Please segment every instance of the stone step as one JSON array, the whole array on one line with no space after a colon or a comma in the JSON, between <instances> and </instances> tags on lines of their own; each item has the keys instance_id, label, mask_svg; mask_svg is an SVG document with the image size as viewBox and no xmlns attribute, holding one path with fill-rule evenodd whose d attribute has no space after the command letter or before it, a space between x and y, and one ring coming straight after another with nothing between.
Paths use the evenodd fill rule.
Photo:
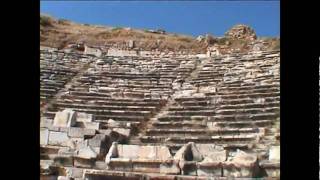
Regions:
<instances>
[{"instance_id":1,"label":"stone step","mask_svg":"<svg viewBox=\"0 0 320 180\"><path fill-rule=\"evenodd\" d=\"M231 136L227 135L225 136L201 136L203 137L195 136L197 137L191 136L178 137L170 136L171 137L165 136L143 136L139 139L144 143L164 143L168 142L175 143L186 143L190 142L201 143L237 143L241 142L243 143L255 141L257 137L254 135L247 135Z\"/></svg>"}]
</instances>

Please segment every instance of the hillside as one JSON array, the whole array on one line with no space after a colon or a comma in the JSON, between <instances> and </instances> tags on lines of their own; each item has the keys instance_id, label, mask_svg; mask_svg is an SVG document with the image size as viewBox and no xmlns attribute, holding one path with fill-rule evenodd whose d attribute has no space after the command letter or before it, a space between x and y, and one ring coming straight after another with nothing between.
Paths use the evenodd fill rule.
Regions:
<instances>
[{"instance_id":1,"label":"hillside","mask_svg":"<svg viewBox=\"0 0 320 180\"><path fill-rule=\"evenodd\" d=\"M208 35L196 38L185 35L156 31L118 27L96 26L97 25L80 24L62 19L58 19L45 15L40 15L40 45L58 48L60 49L65 47L69 44L83 42L90 46L94 46L115 47L124 49L128 49L128 42L134 42L134 47L129 47L135 49L169 51L184 51L196 53L205 53L209 46L217 45L229 49L237 49L237 51L244 52L251 50L256 40L231 38L227 36L226 37L218 38ZM263 38L264 45L263 50L279 49L279 38ZM258 36L257 40L261 40Z\"/></svg>"}]
</instances>

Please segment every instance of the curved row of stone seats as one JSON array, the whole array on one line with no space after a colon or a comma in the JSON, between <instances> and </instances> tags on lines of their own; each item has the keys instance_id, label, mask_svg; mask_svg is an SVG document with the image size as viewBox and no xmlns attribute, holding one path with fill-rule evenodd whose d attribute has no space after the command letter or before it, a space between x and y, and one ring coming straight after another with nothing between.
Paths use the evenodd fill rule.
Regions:
<instances>
[{"instance_id":1,"label":"curved row of stone seats","mask_svg":"<svg viewBox=\"0 0 320 180\"><path fill-rule=\"evenodd\" d=\"M194 67L194 60L190 59L161 59L122 57L123 58L108 57L104 57L90 66L80 77L74 80L67 90L68 91L48 107L43 116L47 118L52 119L57 111L63 110L65 108L71 108L77 111L95 115L95 121L101 123L101 127L106 128L110 127L109 121L112 120L124 125L129 123L133 126L134 132L139 129L135 127L152 116L162 105L166 103L166 99L172 94L172 82L179 78L185 78L191 72Z\"/></svg>"},{"instance_id":2,"label":"curved row of stone seats","mask_svg":"<svg viewBox=\"0 0 320 180\"><path fill-rule=\"evenodd\" d=\"M240 60L233 58L222 58L219 60L215 60L203 65L204 72L200 70L197 78L196 76L190 83L194 85L190 90L180 90L181 94L186 94L179 97L174 97L174 101L173 106L168 108L164 115L158 117L151 128L147 129L146 134L139 139L144 143L152 143L150 144L164 143L169 145L174 148L174 151L178 149L179 145L192 141L198 143L216 143L224 146L229 145L234 148L251 148L260 141L260 138L264 136L265 128L271 126L276 119L279 118L279 85L276 77L279 76L278 55L270 57L261 56L261 59L245 59L240 56ZM197 84L194 80L202 81L199 77L203 77L208 74L208 79L216 79L216 83L211 85L205 84L199 84L195 87ZM247 74L260 66L264 68L256 73L253 78ZM254 79L257 77L264 77L261 79ZM247 83L247 79L253 79ZM214 76L219 76L218 80ZM231 80L236 78L236 82ZM247 143L247 147L242 145ZM267 83L265 80L271 80ZM212 72L205 74L211 70ZM260 60L265 58L265 61Z\"/></svg>"},{"instance_id":3,"label":"curved row of stone seats","mask_svg":"<svg viewBox=\"0 0 320 180\"><path fill-rule=\"evenodd\" d=\"M66 83L79 72L79 68L88 63L92 61L92 57L84 56L80 54L71 54L58 51L41 50L40 53L40 94L41 102L43 102L49 98L53 97L59 90L63 88Z\"/></svg>"},{"instance_id":4,"label":"curved row of stone seats","mask_svg":"<svg viewBox=\"0 0 320 180\"><path fill-rule=\"evenodd\" d=\"M173 156L172 156L167 146L153 146L149 145L145 146L133 145L120 145L116 143L113 143L106 157L107 169L121 171L153 173L170 174L177 174L199 176L209 176L220 177L224 176L229 177L255 177L257 162L257 157L251 156L243 152L235 155L232 160L227 160L228 155L226 150L219 146L204 144L199 144L189 143L185 145Z\"/></svg>"},{"instance_id":5,"label":"curved row of stone seats","mask_svg":"<svg viewBox=\"0 0 320 180\"><path fill-rule=\"evenodd\" d=\"M153 145L129 145L119 144L114 142L110 148L105 160L105 166L98 169L102 170L95 170L85 169L81 171L82 174L82 178L94 179L105 178L115 178L118 176L124 176L125 173L137 174L142 173L146 176L150 176L152 174L154 178L177 179L196 179L204 177L209 178L209 177L220 178L260 178L264 171L259 167L259 163L258 157L254 154L247 153L243 151L238 151L233 153L226 151L223 147L213 144L202 144L188 143L182 146L175 155L172 155L167 146Z\"/></svg>"}]
</instances>

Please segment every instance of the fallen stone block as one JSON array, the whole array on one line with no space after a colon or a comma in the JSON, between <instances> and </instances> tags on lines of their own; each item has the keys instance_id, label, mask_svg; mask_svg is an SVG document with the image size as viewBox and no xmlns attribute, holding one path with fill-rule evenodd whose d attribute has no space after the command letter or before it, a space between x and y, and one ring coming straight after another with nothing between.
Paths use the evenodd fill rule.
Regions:
<instances>
[{"instance_id":1,"label":"fallen stone block","mask_svg":"<svg viewBox=\"0 0 320 180\"><path fill-rule=\"evenodd\" d=\"M91 122L95 119L94 118L93 114L89 114L81 112L77 112L77 114L76 118L77 122Z\"/></svg>"},{"instance_id":2,"label":"fallen stone block","mask_svg":"<svg viewBox=\"0 0 320 180\"><path fill-rule=\"evenodd\" d=\"M93 138L89 139L88 140L88 145L92 147L100 147L98 148L102 147L103 144L104 146L106 139L106 135L104 134L96 134Z\"/></svg>"},{"instance_id":3,"label":"fallen stone block","mask_svg":"<svg viewBox=\"0 0 320 180\"><path fill-rule=\"evenodd\" d=\"M54 119L53 126L58 127L71 127L75 125L76 123L76 117L77 113L71 109L65 109L65 110L57 112Z\"/></svg>"},{"instance_id":4,"label":"fallen stone block","mask_svg":"<svg viewBox=\"0 0 320 180\"><path fill-rule=\"evenodd\" d=\"M239 150L231 161L227 161L222 163L223 167L223 176L226 177L232 177L237 178L241 177L242 178L246 177L250 178L255 177L258 172L259 168L258 167L257 155L249 154Z\"/></svg>"},{"instance_id":5,"label":"fallen stone block","mask_svg":"<svg viewBox=\"0 0 320 180\"><path fill-rule=\"evenodd\" d=\"M85 147L84 147L78 150L77 156L78 158L87 159L96 159L97 157L97 153L89 146Z\"/></svg>"},{"instance_id":6,"label":"fallen stone block","mask_svg":"<svg viewBox=\"0 0 320 180\"><path fill-rule=\"evenodd\" d=\"M114 131L123 136L126 138L128 138L130 135L131 130L130 129L122 128L113 128L113 132Z\"/></svg>"},{"instance_id":7,"label":"fallen stone block","mask_svg":"<svg viewBox=\"0 0 320 180\"><path fill-rule=\"evenodd\" d=\"M48 143L49 145L64 146L69 146L69 142L70 138L69 138L67 133L63 132L59 132L49 131L49 136Z\"/></svg>"},{"instance_id":8,"label":"fallen stone block","mask_svg":"<svg viewBox=\"0 0 320 180\"><path fill-rule=\"evenodd\" d=\"M83 169L79 168L69 167L65 167L65 172L66 170L67 177L74 178L82 178L83 176Z\"/></svg>"},{"instance_id":9,"label":"fallen stone block","mask_svg":"<svg viewBox=\"0 0 320 180\"><path fill-rule=\"evenodd\" d=\"M73 138L83 138L85 136L94 136L96 132L94 129L79 128L77 127L70 127L68 132L68 136L72 137Z\"/></svg>"}]
</instances>

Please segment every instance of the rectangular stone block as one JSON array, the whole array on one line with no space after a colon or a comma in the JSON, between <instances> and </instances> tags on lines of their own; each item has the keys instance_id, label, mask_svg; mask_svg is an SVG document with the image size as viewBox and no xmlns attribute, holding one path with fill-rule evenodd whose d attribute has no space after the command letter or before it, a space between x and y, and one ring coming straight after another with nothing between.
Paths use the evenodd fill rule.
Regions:
<instances>
[{"instance_id":1,"label":"rectangular stone block","mask_svg":"<svg viewBox=\"0 0 320 180\"><path fill-rule=\"evenodd\" d=\"M162 163L161 165L160 163L160 173L163 174L180 174L180 169L177 165L172 163L171 165L171 163L169 164Z\"/></svg>"},{"instance_id":2,"label":"rectangular stone block","mask_svg":"<svg viewBox=\"0 0 320 180\"><path fill-rule=\"evenodd\" d=\"M96 131L93 129L89 129L74 127L70 127L68 132L68 136L69 136L73 138L83 138L85 136L94 136Z\"/></svg>"},{"instance_id":3,"label":"rectangular stone block","mask_svg":"<svg viewBox=\"0 0 320 180\"><path fill-rule=\"evenodd\" d=\"M119 158L129 158L133 159L134 157L134 159L138 158L140 146L138 145L119 145L121 144L117 145L118 154Z\"/></svg>"},{"instance_id":4,"label":"rectangular stone block","mask_svg":"<svg viewBox=\"0 0 320 180\"><path fill-rule=\"evenodd\" d=\"M84 128L89 129L99 130L100 126L100 123L98 122L83 122L84 124Z\"/></svg>"},{"instance_id":5,"label":"rectangular stone block","mask_svg":"<svg viewBox=\"0 0 320 180\"><path fill-rule=\"evenodd\" d=\"M40 131L40 144L43 145L47 145L49 140L49 130L47 129L41 128Z\"/></svg>"},{"instance_id":6,"label":"rectangular stone block","mask_svg":"<svg viewBox=\"0 0 320 180\"><path fill-rule=\"evenodd\" d=\"M197 170L197 175L200 176L208 176L221 177L222 175L222 167L214 167L216 168L208 167L199 167Z\"/></svg>"},{"instance_id":7,"label":"rectangular stone block","mask_svg":"<svg viewBox=\"0 0 320 180\"><path fill-rule=\"evenodd\" d=\"M130 129L122 128L113 128L113 132L114 131L120 134L121 135L123 135L125 137L129 137L130 135Z\"/></svg>"},{"instance_id":8,"label":"rectangular stone block","mask_svg":"<svg viewBox=\"0 0 320 180\"><path fill-rule=\"evenodd\" d=\"M89 114L81 112L77 112L77 121L80 122L92 122L94 118L92 114Z\"/></svg>"},{"instance_id":9,"label":"rectangular stone block","mask_svg":"<svg viewBox=\"0 0 320 180\"><path fill-rule=\"evenodd\" d=\"M68 177L77 178L82 178L83 176L83 169L79 168L69 167L64 168L66 169L66 172Z\"/></svg>"},{"instance_id":10,"label":"rectangular stone block","mask_svg":"<svg viewBox=\"0 0 320 180\"><path fill-rule=\"evenodd\" d=\"M106 140L106 135L102 134L96 134L94 137L88 140L88 145L92 147L101 147L103 142Z\"/></svg>"},{"instance_id":11,"label":"rectangular stone block","mask_svg":"<svg viewBox=\"0 0 320 180\"><path fill-rule=\"evenodd\" d=\"M49 139L48 143L49 145L64 146L68 146L68 143L70 139L69 138L67 134L68 133L62 132L49 131Z\"/></svg>"},{"instance_id":12,"label":"rectangular stone block","mask_svg":"<svg viewBox=\"0 0 320 180\"><path fill-rule=\"evenodd\" d=\"M103 170L107 169L108 166L106 165L108 164L103 161L96 161L95 164L95 168L98 169Z\"/></svg>"},{"instance_id":13,"label":"rectangular stone block","mask_svg":"<svg viewBox=\"0 0 320 180\"><path fill-rule=\"evenodd\" d=\"M53 125L57 127L71 127L75 125L76 121L76 112L70 109L65 109L65 110L57 112L56 113L54 120Z\"/></svg>"},{"instance_id":14,"label":"rectangular stone block","mask_svg":"<svg viewBox=\"0 0 320 180\"><path fill-rule=\"evenodd\" d=\"M53 120L49 119L42 118L40 123L40 127L43 128L45 128L53 126Z\"/></svg>"},{"instance_id":15,"label":"rectangular stone block","mask_svg":"<svg viewBox=\"0 0 320 180\"><path fill-rule=\"evenodd\" d=\"M84 159L75 157L74 160L74 165L75 167L86 168L92 168L94 164L94 159Z\"/></svg>"},{"instance_id":16,"label":"rectangular stone block","mask_svg":"<svg viewBox=\"0 0 320 180\"><path fill-rule=\"evenodd\" d=\"M160 173L160 171L159 164L157 163L139 163L135 162L134 164L133 162L133 171L136 172L154 173Z\"/></svg>"},{"instance_id":17,"label":"rectangular stone block","mask_svg":"<svg viewBox=\"0 0 320 180\"><path fill-rule=\"evenodd\" d=\"M228 166L230 167L224 167L223 170L223 177L241 178L249 177L247 178L253 177L253 169L248 167L237 168L233 166Z\"/></svg>"},{"instance_id":18,"label":"rectangular stone block","mask_svg":"<svg viewBox=\"0 0 320 180\"><path fill-rule=\"evenodd\" d=\"M132 162L128 159L120 158L111 158L109 165L108 163L108 168L112 169L110 170L121 171L129 171L129 172L133 170L133 166Z\"/></svg>"}]
</instances>

